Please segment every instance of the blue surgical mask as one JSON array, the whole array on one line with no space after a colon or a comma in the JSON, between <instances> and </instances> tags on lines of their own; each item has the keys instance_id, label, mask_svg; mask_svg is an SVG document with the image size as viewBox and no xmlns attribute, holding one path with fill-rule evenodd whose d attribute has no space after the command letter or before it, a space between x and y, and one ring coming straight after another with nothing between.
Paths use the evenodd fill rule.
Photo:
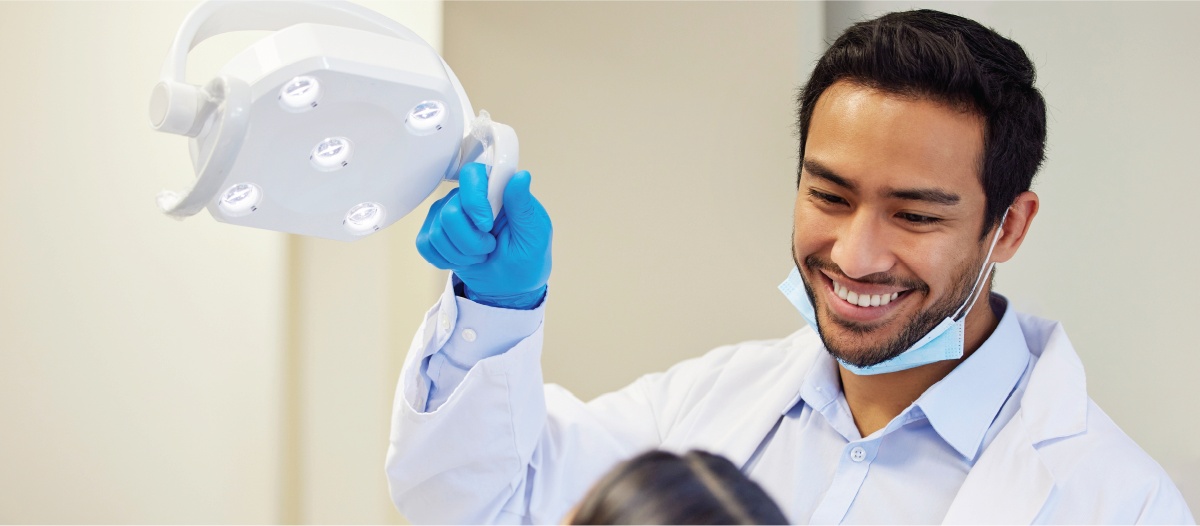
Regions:
<instances>
[{"instance_id":1,"label":"blue surgical mask","mask_svg":"<svg viewBox=\"0 0 1200 526\"><path fill-rule=\"evenodd\" d=\"M982 268L967 300L952 316L944 319L928 333L904 352L890 360L871 366L859 367L838 359L842 366L856 375L872 375L900 371L943 360L959 359L964 355L965 333L965 321L974 302L983 277L990 273L995 263L989 263ZM805 289L803 278L797 268L793 268L787 280L782 283L779 288L800 313L807 323L816 330L818 326L816 321L815 310ZM989 260L1007 215L1007 210L989 248L985 261Z\"/></svg>"}]
</instances>

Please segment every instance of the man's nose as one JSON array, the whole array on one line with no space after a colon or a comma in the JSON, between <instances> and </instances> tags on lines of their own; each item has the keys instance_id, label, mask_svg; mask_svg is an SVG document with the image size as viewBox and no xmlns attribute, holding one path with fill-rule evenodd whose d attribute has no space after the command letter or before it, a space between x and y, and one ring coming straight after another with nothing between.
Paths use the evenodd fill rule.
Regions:
<instances>
[{"instance_id":1,"label":"man's nose","mask_svg":"<svg viewBox=\"0 0 1200 526\"><path fill-rule=\"evenodd\" d=\"M831 257L833 261L847 277L856 278L891 270L895 263L895 258L881 221L872 214L862 211L853 216L847 225L840 231L832 250Z\"/></svg>"}]
</instances>

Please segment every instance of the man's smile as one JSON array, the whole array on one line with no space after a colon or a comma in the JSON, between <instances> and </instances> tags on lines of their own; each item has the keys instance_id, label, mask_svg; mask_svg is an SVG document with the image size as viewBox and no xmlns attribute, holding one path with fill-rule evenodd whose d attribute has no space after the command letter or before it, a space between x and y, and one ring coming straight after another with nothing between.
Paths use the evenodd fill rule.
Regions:
<instances>
[{"instance_id":1,"label":"man's smile","mask_svg":"<svg viewBox=\"0 0 1200 526\"><path fill-rule=\"evenodd\" d=\"M820 270L818 274L824 286L821 288L829 306L835 316L849 321L870 323L881 321L897 309L909 296L909 289L891 285L881 285L856 282L839 276L836 280Z\"/></svg>"}]
</instances>

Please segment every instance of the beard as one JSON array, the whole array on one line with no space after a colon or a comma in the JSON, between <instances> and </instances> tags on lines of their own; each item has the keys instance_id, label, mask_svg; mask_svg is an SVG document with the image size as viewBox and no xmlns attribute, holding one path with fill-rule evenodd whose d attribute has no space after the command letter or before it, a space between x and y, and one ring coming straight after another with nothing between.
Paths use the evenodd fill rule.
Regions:
<instances>
[{"instance_id":1,"label":"beard","mask_svg":"<svg viewBox=\"0 0 1200 526\"><path fill-rule=\"evenodd\" d=\"M956 273L950 294L911 318L898 334L879 345L863 349L851 350L830 340L820 326L830 322L855 335L867 335L882 329L880 325L841 320L828 316L823 320L820 309L815 309L818 324L815 328L828 352L835 358L858 367L868 367L888 361L905 352L946 318L953 316L972 295L978 270L983 263L982 256L964 264ZM921 292L928 296L930 289L925 282L913 279L899 278L885 274L871 274L855 281L863 283L905 287L910 293ZM805 267L812 271L826 270L838 275L844 275L834 262L824 260L814 254L805 258ZM812 305L817 306L816 297L808 279L803 279L804 287Z\"/></svg>"}]
</instances>

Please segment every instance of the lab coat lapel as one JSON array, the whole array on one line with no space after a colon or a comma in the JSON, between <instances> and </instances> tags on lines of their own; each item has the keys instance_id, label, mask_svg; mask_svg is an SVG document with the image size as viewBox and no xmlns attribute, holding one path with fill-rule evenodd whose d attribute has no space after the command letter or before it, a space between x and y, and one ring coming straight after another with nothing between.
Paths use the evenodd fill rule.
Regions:
<instances>
[{"instance_id":1,"label":"lab coat lapel","mask_svg":"<svg viewBox=\"0 0 1200 526\"><path fill-rule=\"evenodd\" d=\"M1082 364L1059 323L1019 313L1019 319L1030 352L1039 357L1020 402L1021 408L983 453L970 472L944 519L945 524L1029 524L1037 517L1054 487L1055 479L1035 448L1037 444L1050 439L1067 437L1086 431L1087 399L1085 373Z\"/></svg>"},{"instance_id":2,"label":"lab coat lapel","mask_svg":"<svg viewBox=\"0 0 1200 526\"><path fill-rule=\"evenodd\" d=\"M1030 524L1044 505L1054 486L1054 477L1041 460L1027 432L1022 413L1018 412L999 434L969 473L945 517L943 524Z\"/></svg>"},{"instance_id":3,"label":"lab coat lapel","mask_svg":"<svg viewBox=\"0 0 1200 526\"><path fill-rule=\"evenodd\" d=\"M764 367L764 356L735 355L724 368L707 397L663 442L663 449L681 452L692 449L699 449L723 455L738 467L747 462L782 415L797 398L801 384L818 351L823 349L814 331L807 329L808 334L794 339L792 347L775 347L755 350L756 353L771 353L772 366Z\"/></svg>"}]
</instances>

